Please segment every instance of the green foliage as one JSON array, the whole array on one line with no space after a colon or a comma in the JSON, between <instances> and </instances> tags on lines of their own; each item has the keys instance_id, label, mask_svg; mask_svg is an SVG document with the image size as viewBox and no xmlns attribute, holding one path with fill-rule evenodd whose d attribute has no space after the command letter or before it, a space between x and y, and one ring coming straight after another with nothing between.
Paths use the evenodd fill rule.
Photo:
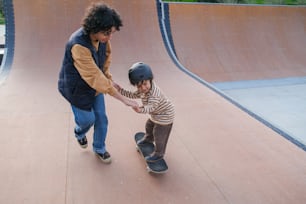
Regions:
<instances>
[{"instance_id":1,"label":"green foliage","mask_svg":"<svg viewBox=\"0 0 306 204\"><path fill-rule=\"evenodd\" d=\"M299 0L301 1L297 0L284 0L284 4L289 5L303 5L304 4L305 5L306 4L306 0Z\"/></svg>"},{"instance_id":2,"label":"green foliage","mask_svg":"<svg viewBox=\"0 0 306 204\"><path fill-rule=\"evenodd\" d=\"M167 2L198 2L198 0L170 0Z\"/></svg>"},{"instance_id":3,"label":"green foliage","mask_svg":"<svg viewBox=\"0 0 306 204\"><path fill-rule=\"evenodd\" d=\"M3 7L3 0L0 0L0 23L1 25L6 23L5 22Z\"/></svg>"},{"instance_id":4,"label":"green foliage","mask_svg":"<svg viewBox=\"0 0 306 204\"><path fill-rule=\"evenodd\" d=\"M264 4L265 3L264 0L256 0L256 4Z\"/></svg>"},{"instance_id":5,"label":"green foliage","mask_svg":"<svg viewBox=\"0 0 306 204\"><path fill-rule=\"evenodd\" d=\"M5 19L3 14L1 10L0 13L0 25L6 24L5 23Z\"/></svg>"}]
</instances>

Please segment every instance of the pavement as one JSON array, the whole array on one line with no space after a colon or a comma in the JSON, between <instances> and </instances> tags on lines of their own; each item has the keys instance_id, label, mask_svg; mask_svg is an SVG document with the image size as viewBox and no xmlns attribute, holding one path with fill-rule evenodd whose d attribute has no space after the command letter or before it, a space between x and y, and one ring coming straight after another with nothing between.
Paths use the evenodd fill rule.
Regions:
<instances>
[{"instance_id":1,"label":"pavement","mask_svg":"<svg viewBox=\"0 0 306 204\"><path fill-rule=\"evenodd\" d=\"M5 43L5 25L0 25L0 43L3 44Z\"/></svg>"},{"instance_id":2,"label":"pavement","mask_svg":"<svg viewBox=\"0 0 306 204\"><path fill-rule=\"evenodd\" d=\"M109 165L104 164L93 154L91 146L84 150L79 147L73 134L74 122L70 107L57 91L57 81L66 42L70 34L79 27L85 8L92 1L43 1L29 0L25 1L13 1L15 22L14 57L9 74L0 86L0 115L1 133L0 178L4 185L0 185L0 203L42 203L46 204L121 203L230 203L241 204L264 203L273 204L286 203L303 204L306 199L306 155L304 150L226 98L223 92L239 90L235 89L221 91L210 86L214 83L229 83L257 80L304 77L306 64L304 57L306 47L305 38L305 7L234 6L230 5L163 4L164 8L156 1L132 0L105 1L119 11L124 23L122 30L114 35L112 41L113 54L111 70L115 81L127 88L134 89L129 84L127 74L129 66L137 61L144 61L152 66L156 82L175 105L176 115L165 158L170 170L164 175L153 175L146 172L144 162L135 148L133 136L137 131L143 131L147 116L138 114L109 96L105 96L109 123L107 149L112 154L113 162ZM163 23L168 11L173 44L177 58L185 70L177 64L166 41ZM188 71L197 74L205 83L190 75ZM91 145L93 129L87 135ZM301 85L294 85L297 90Z\"/></svg>"},{"instance_id":3,"label":"pavement","mask_svg":"<svg viewBox=\"0 0 306 204\"><path fill-rule=\"evenodd\" d=\"M234 99L243 106L263 119L286 134L289 140L296 140L297 145L305 149L306 143L306 129L305 125L306 117L304 113L306 112L306 77L302 77L298 78L288 78L263 80L215 83L214 85L226 94Z\"/></svg>"}]
</instances>

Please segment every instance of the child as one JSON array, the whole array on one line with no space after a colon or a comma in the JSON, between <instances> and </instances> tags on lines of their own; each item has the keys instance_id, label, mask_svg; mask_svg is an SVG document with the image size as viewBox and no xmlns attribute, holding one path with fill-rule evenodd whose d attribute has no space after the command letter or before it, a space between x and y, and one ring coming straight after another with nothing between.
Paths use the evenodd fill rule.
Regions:
<instances>
[{"instance_id":1,"label":"child","mask_svg":"<svg viewBox=\"0 0 306 204\"><path fill-rule=\"evenodd\" d=\"M168 140L173 125L174 115L174 108L173 104L169 101L161 91L159 87L153 82L153 74L150 67L148 65L141 62L133 64L128 73L129 79L131 84L138 89L134 92L128 91L122 88L118 84L114 84L118 91L120 93L124 96L134 99L140 98L142 102L143 106L139 107L132 107L138 113L150 114L150 117L147 121L145 127L146 132L144 138L138 142L138 146L146 142L155 142L155 151L151 155L146 157L147 162L155 162L163 158L164 156Z\"/></svg>"}]
</instances>

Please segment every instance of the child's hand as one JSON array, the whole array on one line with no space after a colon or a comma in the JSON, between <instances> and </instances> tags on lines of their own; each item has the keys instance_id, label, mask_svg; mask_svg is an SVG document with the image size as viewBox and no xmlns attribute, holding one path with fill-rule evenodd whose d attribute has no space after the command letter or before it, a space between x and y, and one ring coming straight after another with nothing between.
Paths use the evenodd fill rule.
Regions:
<instances>
[{"instance_id":1,"label":"child's hand","mask_svg":"<svg viewBox=\"0 0 306 204\"><path fill-rule=\"evenodd\" d=\"M141 110L139 106L135 107L132 107L135 112L140 113L140 109Z\"/></svg>"},{"instance_id":2,"label":"child's hand","mask_svg":"<svg viewBox=\"0 0 306 204\"><path fill-rule=\"evenodd\" d=\"M131 106L133 108L139 107L138 103L136 101L127 99L125 103L127 106Z\"/></svg>"}]
</instances>

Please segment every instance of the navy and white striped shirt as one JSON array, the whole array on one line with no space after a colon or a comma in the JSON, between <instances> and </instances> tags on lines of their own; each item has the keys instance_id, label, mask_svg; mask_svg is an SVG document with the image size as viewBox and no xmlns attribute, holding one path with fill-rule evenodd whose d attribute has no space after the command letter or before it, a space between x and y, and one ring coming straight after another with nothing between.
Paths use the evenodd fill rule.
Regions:
<instances>
[{"instance_id":1,"label":"navy and white striped shirt","mask_svg":"<svg viewBox=\"0 0 306 204\"><path fill-rule=\"evenodd\" d=\"M152 81L151 89L148 93L144 94L139 92L138 90L134 92L126 90L122 88L120 89L120 93L124 96L134 99L141 99L143 106L142 108L141 106L141 113L150 114L150 119L154 122L163 125L165 125L173 123L174 119L175 112L174 110L174 106L169 99L165 96L157 85Z\"/></svg>"}]
</instances>

